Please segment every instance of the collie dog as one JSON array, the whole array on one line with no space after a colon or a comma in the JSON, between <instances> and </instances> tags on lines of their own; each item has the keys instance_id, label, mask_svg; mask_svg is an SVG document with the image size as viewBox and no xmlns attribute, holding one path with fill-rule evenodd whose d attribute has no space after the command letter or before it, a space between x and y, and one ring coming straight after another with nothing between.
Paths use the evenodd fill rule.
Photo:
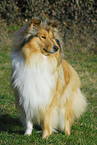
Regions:
<instances>
[{"instance_id":1,"label":"collie dog","mask_svg":"<svg viewBox=\"0 0 97 145\"><path fill-rule=\"evenodd\" d=\"M51 134L54 130L58 130L62 131L70 136L70 128L75 119L80 117L80 116L85 110L87 104L84 96L81 92L80 87L80 80L77 73L67 61L63 58L62 47L62 40L59 35L59 31L58 30L55 22L41 21L37 19L33 19L31 23L25 25L16 33L15 38L13 42L12 61L12 82L15 94L16 105L19 110L21 114L21 119L25 130L25 134L31 135L33 128L34 124L41 126L43 130L43 138L45 138Z\"/></svg>"}]
</instances>

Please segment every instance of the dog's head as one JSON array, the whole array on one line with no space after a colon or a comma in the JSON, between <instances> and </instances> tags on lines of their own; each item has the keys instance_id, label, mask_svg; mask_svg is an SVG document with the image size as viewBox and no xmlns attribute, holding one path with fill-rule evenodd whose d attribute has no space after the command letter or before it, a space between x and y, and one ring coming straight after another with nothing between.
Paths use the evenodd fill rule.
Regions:
<instances>
[{"instance_id":1,"label":"dog's head","mask_svg":"<svg viewBox=\"0 0 97 145\"><path fill-rule=\"evenodd\" d=\"M62 41L59 36L57 28L57 23L54 21L48 21L46 20L42 22L40 19L33 19L29 26L26 28L25 29L21 37L23 36L22 42L21 42L20 46L19 46L22 51L24 54L25 58L29 57L33 54L38 54L40 53L46 56L50 56L54 55L58 59L59 57L62 53L62 48L61 41Z\"/></svg>"}]
</instances>

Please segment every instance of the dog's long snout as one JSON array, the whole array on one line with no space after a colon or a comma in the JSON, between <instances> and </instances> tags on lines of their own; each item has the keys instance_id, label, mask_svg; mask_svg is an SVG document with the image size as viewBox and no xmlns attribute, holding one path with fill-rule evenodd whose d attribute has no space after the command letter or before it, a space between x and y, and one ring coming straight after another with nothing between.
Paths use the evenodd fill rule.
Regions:
<instances>
[{"instance_id":1,"label":"dog's long snout","mask_svg":"<svg viewBox=\"0 0 97 145\"><path fill-rule=\"evenodd\" d=\"M53 51L56 52L58 51L58 48L55 44L53 47Z\"/></svg>"},{"instance_id":2,"label":"dog's long snout","mask_svg":"<svg viewBox=\"0 0 97 145\"><path fill-rule=\"evenodd\" d=\"M57 47L59 46L54 45L53 48L54 49L49 51L48 49L43 48L43 50L49 54L53 54L57 52L59 48Z\"/></svg>"}]
</instances>

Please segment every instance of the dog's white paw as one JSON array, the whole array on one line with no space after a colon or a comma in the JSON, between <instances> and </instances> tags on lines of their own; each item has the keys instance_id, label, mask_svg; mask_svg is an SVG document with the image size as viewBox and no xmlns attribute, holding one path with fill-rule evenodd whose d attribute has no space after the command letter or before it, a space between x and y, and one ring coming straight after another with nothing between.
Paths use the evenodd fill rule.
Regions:
<instances>
[{"instance_id":1,"label":"dog's white paw","mask_svg":"<svg viewBox=\"0 0 97 145\"><path fill-rule=\"evenodd\" d=\"M25 135L31 135L33 129L33 125L31 121L29 120L26 121L25 131Z\"/></svg>"},{"instance_id":2,"label":"dog's white paw","mask_svg":"<svg viewBox=\"0 0 97 145\"><path fill-rule=\"evenodd\" d=\"M32 132L32 130L31 129L27 129L25 133L25 135L29 135L30 136Z\"/></svg>"}]
</instances>

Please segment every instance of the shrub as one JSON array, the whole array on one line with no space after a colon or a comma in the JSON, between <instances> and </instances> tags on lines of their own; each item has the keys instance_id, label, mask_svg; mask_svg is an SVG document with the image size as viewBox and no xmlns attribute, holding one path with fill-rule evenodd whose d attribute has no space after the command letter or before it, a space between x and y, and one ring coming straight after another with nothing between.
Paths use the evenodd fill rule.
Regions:
<instances>
[{"instance_id":1,"label":"shrub","mask_svg":"<svg viewBox=\"0 0 97 145\"><path fill-rule=\"evenodd\" d=\"M56 19L60 21L62 22L60 23L64 23L64 21L70 21L68 22L72 23L72 21L77 21L75 22L83 21L86 23L94 22L95 18L96 11L96 1L94 0L85 0L87 1L81 0L59 0L61 1L57 0L1 0L0 3L0 5L1 17L5 19L9 22L17 21L21 19L28 19L37 16L43 17L45 16L51 19L55 18Z\"/></svg>"},{"instance_id":2,"label":"shrub","mask_svg":"<svg viewBox=\"0 0 97 145\"><path fill-rule=\"evenodd\" d=\"M7 24L11 24L15 22L16 23L17 22L20 15L18 8L16 4L13 0L2 0L0 1L0 5L1 19L2 17L5 21L6 19Z\"/></svg>"}]
</instances>

